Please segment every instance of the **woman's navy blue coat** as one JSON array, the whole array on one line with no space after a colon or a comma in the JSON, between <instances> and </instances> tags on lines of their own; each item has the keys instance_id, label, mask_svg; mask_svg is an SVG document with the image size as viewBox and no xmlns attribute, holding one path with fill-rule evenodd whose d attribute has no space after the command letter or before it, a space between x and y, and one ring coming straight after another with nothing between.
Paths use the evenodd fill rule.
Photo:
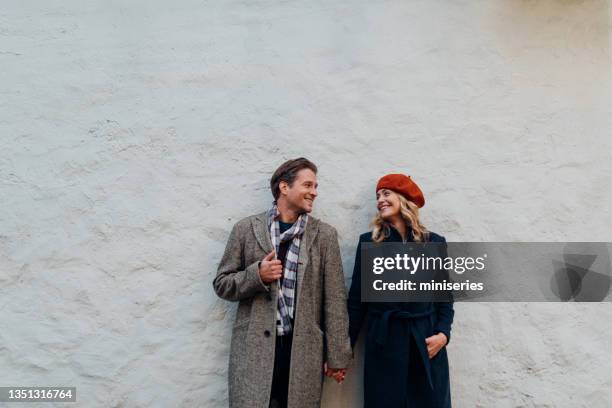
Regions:
<instances>
[{"instance_id":1,"label":"woman's navy blue coat","mask_svg":"<svg viewBox=\"0 0 612 408\"><path fill-rule=\"evenodd\" d=\"M454 312L452 302L361 303L361 243L372 242L372 232L360 236L348 300L351 344L354 346L366 316L368 323L366 329L364 389L365 408L451 408L449 369L446 348L444 346L432 360L428 358L425 338L441 332L445 334L449 341ZM384 242L402 242L401 235L391 227L391 232ZM446 242L443 236L430 232L428 242Z\"/></svg>"}]
</instances>

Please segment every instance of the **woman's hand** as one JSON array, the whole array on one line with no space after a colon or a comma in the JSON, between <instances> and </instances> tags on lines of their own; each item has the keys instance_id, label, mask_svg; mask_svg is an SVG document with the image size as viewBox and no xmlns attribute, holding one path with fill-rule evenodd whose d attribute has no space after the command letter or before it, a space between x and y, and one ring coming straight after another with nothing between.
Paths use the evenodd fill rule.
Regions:
<instances>
[{"instance_id":1,"label":"woman's hand","mask_svg":"<svg viewBox=\"0 0 612 408\"><path fill-rule=\"evenodd\" d=\"M436 356L439 351L447 344L447 337L442 332L437 334L429 337L425 339L427 347L428 354L430 359Z\"/></svg>"}]
</instances>

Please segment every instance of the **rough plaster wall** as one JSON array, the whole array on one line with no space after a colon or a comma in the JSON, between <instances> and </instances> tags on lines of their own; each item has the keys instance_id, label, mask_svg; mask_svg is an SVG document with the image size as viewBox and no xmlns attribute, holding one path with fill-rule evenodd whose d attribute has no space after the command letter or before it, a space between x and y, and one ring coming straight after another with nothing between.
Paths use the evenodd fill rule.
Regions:
<instances>
[{"instance_id":1,"label":"rough plaster wall","mask_svg":"<svg viewBox=\"0 0 612 408\"><path fill-rule=\"evenodd\" d=\"M391 171L408 172L421 184L429 201L422 213L426 225L452 240L611 241L612 100L609 2L605 1L243 1L4 1L0 10L0 385L75 385L81 407L191 406L226 407L226 374L230 328L235 306L216 298L210 284L233 222L271 205L267 182L272 170L285 159L305 154L320 166L320 194L314 213L338 227L348 283L358 234L365 231L374 210L373 186L378 176ZM449 347L454 403L457 407L609 407L612 402L612 309L609 304L457 304L453 340ZM361 376L355 367L344 386L326 383L323 407L359 406Z\"/></svg>"}]
</instances>

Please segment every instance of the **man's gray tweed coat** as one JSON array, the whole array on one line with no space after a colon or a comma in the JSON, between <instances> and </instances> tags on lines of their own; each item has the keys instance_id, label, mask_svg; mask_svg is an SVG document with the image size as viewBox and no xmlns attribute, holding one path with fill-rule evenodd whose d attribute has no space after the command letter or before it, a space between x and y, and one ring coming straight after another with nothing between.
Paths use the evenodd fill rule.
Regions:
<instances>
[{"instance_id":1,"label":"man's gray tweed coat","mask_svg":"<svg viewBox=\"0 0 612 408\"><path fill-rule=\"evenodd\" d=\"M289 386L288 408L319 407L320 403L323 375L323 363L327 360L329 367L340 368L347 367L352 354L348 334L348 320L346 304L346 291L336 229L313 217L309 218L301 243L298 262L297 304L294 317L293 340ZM268 231L266 212L240 220L233 228L213 284L216 293L221 298L239 303L232 334L229 369L229 404L231 408L268 408L272 381L275 348L277 292L275 284L268 287L262 283L258 271L258 262L273 250Z\"/></svg>"}]
</instances>

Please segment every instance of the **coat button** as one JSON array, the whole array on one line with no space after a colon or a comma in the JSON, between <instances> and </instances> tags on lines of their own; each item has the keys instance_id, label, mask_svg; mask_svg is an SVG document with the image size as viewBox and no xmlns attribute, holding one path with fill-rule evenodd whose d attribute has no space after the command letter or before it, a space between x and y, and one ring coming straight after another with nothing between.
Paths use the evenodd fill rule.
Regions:
<instances>
[{"instance_id":1,"label":"coat button","mask_svg":"<svg viewBox=\"0 0 612 408\"><path fill-rule=\"evenodd\" d=\"M269 330L265 330L264 332L264 336L266 337L270 337L271 334Z\"/></svg>"}]
</instances>

